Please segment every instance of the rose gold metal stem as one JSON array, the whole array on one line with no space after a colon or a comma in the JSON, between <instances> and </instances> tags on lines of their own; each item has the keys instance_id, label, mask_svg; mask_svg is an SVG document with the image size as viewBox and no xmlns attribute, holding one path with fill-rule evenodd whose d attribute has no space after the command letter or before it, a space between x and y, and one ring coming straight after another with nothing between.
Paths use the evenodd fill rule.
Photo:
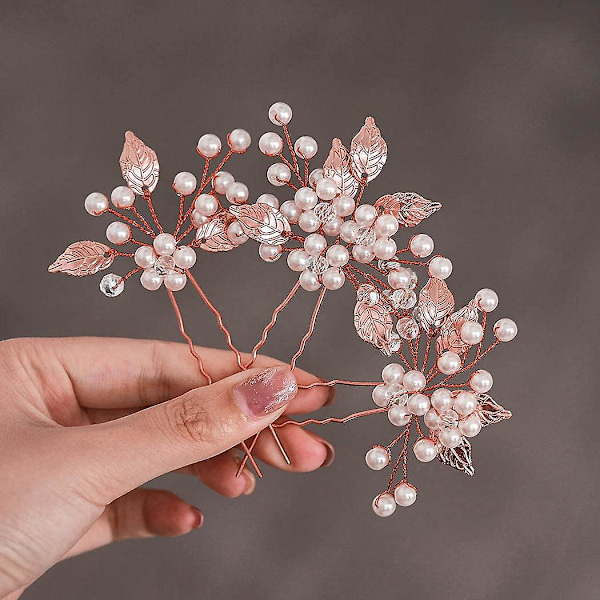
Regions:
<instances>
[{"instance_id":1,"label":"rose gold metal stem","mask_svg":"<svg viewBox=\"0 0 600 600\"><path fill-rule=\"evenodd\" d=\"M282 455L286 463L290 466L291 462L272 424L270 424L269 429Z\"/></svg>"},{"instance_id":2,"label":"rose gold metal stem","mask_svg":"<svg viewBox=\"0 0 600 600\"><path fill-rule=\"evenodd\" d=\"M151 194L148 190L144 190L144 198L146 199L150 213L158 229L159 233L163 233L164 230L157 217L154 207L152 199Z\"/></svg>"},{"instance_id":3,"label":"rose gold metal stem","mask_svg":"<svg viewBox=\"0 0 600 600\"><path fill-rule=\"evenodd\" d=\"M294 170L301 182L302 182L299 173L299 169L297 160L293 145L290 138L289 131L287 125L282 123L282 127L284 134L294 165Z\"/></svg>"},{"instance_id":4,"label":"rose gold metal stem","mask_svg":"<svg viewBox=\"0 0 600 600\"><path fill-rule=\"evenodd\" d=\"M125 222L141 231L143 233L152 237L154 237L152 230L148 230L134 220L129 218L117 211L109 207L106 212L112 214L116 216Z\"/></svg>"},{"instance_id":5,"label":"rose gold metal stem","mask_svg":"<svg viewBox=\"0 0 600 600\"><path fill-rule=\"evenodd\" d=\"M375 382L357 381L343 380L339 379L335 379L325 382L316 382L309 384L302 385L298 385L298 389L310 389L314 387L321 387L328 386L330 387L338 384L342 385L355 386L360 386L373 387L383 383L380 381Z\"/></svg>"},{"instance_id":6,"label":"rose gold metal stem","mask_svg":"<svg viewBox=\"0 0 600 600\"><path fill-rule=\"evenodd\" d=\"M309 419L302 421L287 420L279 423L273 423L273 428L279 428L291 425L302 427L313 424L318 425L325 425L331 423L346 423L352 420L359 418L381 413L387 411L387 408L382 408L372 409L354 413L342 418L330 417L322 420L314 419Z\"/></svg>"},{"instance_id":7,"label":"rose gold metal stem","mask_svg":"<svg viewBox=\"0 0 600 600\"><path fill-rule=\"evenodd\" d=\"M245 456L235 477L239 477L245 465L248 460L250 461L258 477L262 479L262 473L258 465L253 457L251 453L254 446L254 442L249 449L244 441L242 441L241 446L245 453ZM258 433L255 438L255 442L258 435Z\"/></svg>"},{"instance_id":8,"label":"rose gold metal stem","mask_svg":"<svg viewBox=\"0 0 600 600\"><path fill-rule=\"evenodd\" d=\"M294 370L298 359L302 354L305 348L307 342L309 338L310 338L314 331L316 319L323 300L324 296L326 292L326 288L322 288L318 298L310 321L309 328L307 332L302 339L299 349L296 353L292 358L290 364L290 368Z\"/></svg>"},{"instance_id":9,"label":"rose gold metal stem","mask_svg":"<svg viewBox=\"0 0 600 600\"><path fill-rule=\"evenodd\" d=\"M183 215L184 211L185 197L184 195L179 194L179 211L177 224L173 236L177 238L181 227L184 221Z\"/></svg>"}]
</instances>

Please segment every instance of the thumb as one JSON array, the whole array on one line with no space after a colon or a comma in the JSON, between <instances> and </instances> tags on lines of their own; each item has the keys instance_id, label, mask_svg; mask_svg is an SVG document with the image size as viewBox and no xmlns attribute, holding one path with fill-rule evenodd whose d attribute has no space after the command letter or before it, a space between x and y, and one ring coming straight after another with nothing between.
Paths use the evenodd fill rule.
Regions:
<instances>
[{"instance_id":1,"label":"thumb","mask_svg":"<svg viewBox=\"0 0 600 600\"><path fill-rule=\"evenodd\" d=\"M297 393L297 382L291 370L284 365L263 370L253 369L230 376L211 385L194 389L179 397L110 422L85 428L74 428L88 430L85 447L89 453L86 470L94 480L94 489L107 496L104 500L108 502L158 476L196 462L208 459L233 447L266 427L281 415L287 405ZM89 458L94 466L90 471Z\"/></svg>"}]
</instances>

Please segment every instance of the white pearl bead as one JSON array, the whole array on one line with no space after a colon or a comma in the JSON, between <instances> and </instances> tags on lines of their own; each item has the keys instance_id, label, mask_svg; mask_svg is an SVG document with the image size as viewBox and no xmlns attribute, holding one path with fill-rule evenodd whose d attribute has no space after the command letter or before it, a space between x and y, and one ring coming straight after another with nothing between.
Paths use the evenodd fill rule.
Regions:
<instances>
[{"instance_id":1,"label":"white pearl bead","mask_svg":"<svg viewBox=\"0 0 600 600\"><path fill-rule=\"evenodd\" d=\"M393 215L389 214L384 214L376 218L375 224L375 232L378 237L382 237L384 238L393 236L397 232L399 228L399 224L397 219Z\"/></svg>"},{"instance_id":2,"label":"white pearl bead","mask_svg":"<svg viewBox=\"0 0 600 600\"><path fill-rule=\"evenodd\" d=\"M397 249L396 243L393 239L385 238L380 238L375 242L374 247L374 252L376 257L383 260L388 260L395 256Z\"/></svg>"},{"instance_id":3,"label":"white pearl bead","mask_svg":"<svg viewBox=\"0 0 600 600\"><path fill-rule=\"evenodd\" d=\"M492 312L497 306L499 301L496 292L488 288L483 288L477 292L475 298L478 308L485 312Z\"/></svg>"},{"instance_id":4,"label":"white pearl bead","mask_svg":"<svg viewBox=\"0 0 600 600\"><path fill-rule=\"evenodd\" d=\"M312 271L308 270L304 270L300 275L299 280L301 287L307 291L315 291L320 288L320 283L316 275Z\"/></svg>"},{"instance_id":5,"label":"white pearl bead","mask_svg":"<svg viewBox=\"0 0 600 600\"><path fill-rule=\"evenodd\" d=\"M417 459L422 462L429 462L436 458L437 453L437 449L436 445L434 441L428 438L421 438L417 440L413 446L413 451Z\"/></svg>"},{"instance_id":6,"label":"white pearl bead","mask_svg":"<svg viewBox=\"0 0 600 600\"><path fill-rule=\"evenodd\" d=\"M283 140L277 133L271 132L265 132L260 138L258 143L260 151L264 154L268 156L275 156L282 152L283 146Z\"/></svg>"},{"instance_id":7,"label":"white pearl bead","mask_svg":"<svg viewBox=\"0 0 600 600\"><path fill-rule=\"evenodd\" d=\"M326 239L322 234L314 233L307 236L304 241L304 248L307 253L312 256L319 256L327 247L327 243Z\"/></svg>"},{"instance_id":8,"label":"white pearl bead","mask_svg":"<svg viewBox=\"0 0 600 600\"><path fill-rule=\"evenodd\" d=\"M484 333L481 325L477 322L469 321L465 321L460 331L460 336L463 341L467 344L472 345L478 344L483 338Z\"/></svg>"},{"instance_id":9,"label":"white pearl bead","mask_svg":"<svg viewBox=\"0 0 600 600\"><path fill-rule=\"evenodd\" d=\"M424 416L430 408L430 402L429 398L425 395L420 393L415 394L411 395L408 401L407 406L411 413L418 416Z\"/></svg>"},{"instance_id":10,"label":"white pearl bead","mask_svg":"<svg viewBox=\"0 0 600 600\"><path fill-rule=\"evenodd\" d=\"M294 201L299 208L303 210L309 210L313 209L316 205L318 201L318 196L311 188L307 187L300 187L296 192L294 196Z\"/></svg>"},{"instance_id":11,"label":"white pearl bead","mask_svg":"<svg viewBox=\"0 0 600 600\"><path fill-rule=\"evenodd\" d=\"M462 436L460 430L456 427L449 427L440 430L439 437L440 442L444 447L449 448L455 448L460 444L462 440Z\"/></svg>"},{"instance_id":12,"label":"white pearl bead","mask_svg":"<svg viewBox=\"0 0 600 600\"><path fill-rule=\"evenodd\" d=\"M460 391L454 400L453 407L456 412L463 416L465 416L473 412L478 405L477 398L473 392L465 391Z\"/></svg>"},{"instance_id":13,"label":"white pearl bead","mask_svg":"<svg viewBox=\"0 0 600 600\"><path fill-rule=\"evenodd\" d=\"M388 281L391 287L395 289L407 289L410 287L412 274L410 270L403 267L401 267L390 271L388 275Z\"/></svg>"},{"instance_id":14,"label":"white pearl bead","mask_svg":"<svg viewBox=\"0 0 600 600\"><path fill-rule=\"evenodd\" d=\"M227 138L228 144L231 150L236 153L243 153L250 147L251 143L251 136L246 130L238 128L233 130L228 134Z\"/></svg>"},{"instance_id":15,"label":"white pearl bead","mask_svg":"<svg viewBox=\"0 0 600 600\"><path fill-rule=\"evenodd\" d=\"M135 199L135 194L129 187L125 186L117 186L111 193L111 200L114 206L118 208L124 209L133 206Z\"/></svg>"},{"instance_id":16,"label":"white pearl bead","mask_svg":"<svg viewBox=\"0 0 600 600\"><path fill-rule=\"evenodd\" d=\"M402 482L394 488L394 497L395 501L399 506L406 507L410 506L415 503L417 496L417 490L411 485L405 482Z\"/></svg>"},{"instance_id":17,"label":"white pearl bead","mask_svg":"<svg viewBox=\"0 0 600 600\"><path fill-rule=\"evenodd\" d=\"M389 464L390 460L389 451L382 446L375 446L367 452L365 457L366 463L371 469L376 470L381 470Z\"/></svg>"},{"instance_id":18,"label":"white pearl bead","mask_svg":"<svg viewBox=\"0 0 600 600\"><path fill-rule=\"evenodd\" d=\"M156 255L152 246L145 245L139 247L136 251L134 256L134 260L137 265L145 269L147 269L153 266L156 260Z\"/></svg>"},{"instance_id":19,"label":"white pearl bead","mask_svg":"<svg viewBox=\"0 0 600 600\"><path fill-rule=\"evenodd\" d=\"M361 263L366 264L370 262L374 257L374 253L372 247L358 244L352 247L352 255L355 260Z\"/></svg>"},{"instance_id":20,"label":"white pearl bead","mask_svg":"<svg viewBox=\"0 0 600 600\"><path fill-rule=\"evenodd\" d=\"M410 420L412 416L411 413L406 406L397 404L391 406L388 411L388 419L392 425L397 426L403 426L407 424Z\"/></svg>"},{"instance_id":21,"label":"white pearl bead","mask_svg":"<svg viewBox=\"0 0 600 600\"><path fill-rule=\"evenodd\" d=\"M248 199L249 193L248 187L244 184L240 182L235 182L227 187L226 194L227 199L230 203L238 205L246 203Z\"/></svg>"},{"instance_id":22,"label":"white pearl bead","mask_svg":"<svg viewBox=\"0 0 600 600\"><path fill-rule=\"evenodd\" d=\"M301 213L298 222L299 227L304 231L308 233L314 232L318 230L320 225L320 221L314 211L310 210Z\"/></svg>"},{"instance_id":23,"label":"white pearl bead","mask_svg":"<svg viewBox=\"0 0 600 600\"><path fill-rule=\"evenodd\" d=\"M322 168L319 168L312 170L309 176L309 184L314 188L315 188L318 181L324 177L324 173Z\"/></svg>"},{"instance_id":24,"label":"white pearl bead","mask_svg":"<svg viewBox=\"0 0 600 600\"><path fill-rule=\"evenodd\" d=\"M288 253L287 262L290 269L297 272L301 272L305 270L308 264L309 259L309 255L303 250L299 249L295 249Z\"/></svg>"},{"instance_id":25,"label":"white pearl bead","mask_svg":"<svg viewBox=\"0 0 600 600\"><path fill-rule=\"evenodd\" d=\"M163 281L163 277L157 273L154 269L148 268L142 272L140 279L140 283L146 290L153 291L159 289Z\"/></svg>"},{"instance_id":26,"label":"white pearl bead","mask_svg":"<svg viewBox=\"0 0 600 600\"><path fill-rule=\"evenodd\" d=\"M492 388L493 384L493 380L492 376L488 371L484 370L476 370L471 376L469 380L469 385L475 392L480 393L486 393Z\"/></svg>"},{"instance_id":27,"label":"white pearl bead","mask_svg":"<svg viewBox=\"0 0 600 600\"><path fill-rule=\"evenodd\" d=\"M171 291L175 292L179 291L185 287L187 281L187 277L184 273L180 273L176 271L171 271L165 276L164 281L165 287Z\"/></svg>"},{"instance_id":28,"label":"white pearl bead","mask_svg":"<svg viewBox=\"0 0 600 600\"><path fill-rule=\"evenodd\" d=\"M193 193L196 188L197 182L196 177L192 173L186 172L179 172L175 177L173 182L173 186L176 192L178 192L180 195L187 196Z\"/></svg>"},{"instance_id":29,"label":"white pearl bead","mask_svg":"<svg viewBox=\"0 0 600 600\"><path fill-rule=\"evenodd\" d=\"M199 140L197 146L197 152L202 156L207 159L211 159L215 157L220 153L221 149L221 141L216 135L212 134L204 134Z\"/></svg>"},{"instance_id":30,"label":"white pearl bead","mask_svg":"<svg viewBox=\"0 0 600 600\"><path fill-rule=\"evenodd\" d=\"M335 211L337 216L344 217L352 215L355 209L355 203L354 199L347 195L341 195L333 200L332 205Z\"/></svg>"},{"instance_id":31,"label":"white pearl bead","mask_svg":"<svg viewBox=\"0 0 600 600\"><path fill-rule=\"evenodd\" d=\"M196 262L197 258L196 253L192 247L186 246L181 246L176 249L173 255L174 260L176 266L182 269L186 270L192 268Z\"/></svg>"},{"instance_id":32,"label":"white pearl bead","mask_svg":"<svg viewBox=\"0 0 600 600\"><path fill-rule=\"evenodd\" d=\"M240 245L244 243L248 240L248 236L244 232L242 227L238 221L234 221L228 226L226 234L228 238L232 243L236 245Z\"/></svg>"},{"instance_id":33,"label":"white pearl bead","mask_svg":"<svg viewBox=\"0 0 600 600\"><path fill-rule=\"evenodd\" d=\"M298 220L301 213L301 209L297 205L294 200L289 200L281 204L280 211L288 220L292 224L298 223Z\"/></svg>"},{"instance_id":34,"label":"white pearl bead","mask_svg":"<svg viewBox=\"0 0 600 600\"><path fill-rule=\"evenodd\" d=\"M404 374L403 384L407 391L412 392L416 392L421 391L425 387L426 383L426 379L423 373L419 371L415 370L411 370Z\"/></svg>"},{"instance_id":35,"label":"white pearl bead","mask_svg":"<svg viewBox=\"0 0 600 600\"><path fill-rule=\"evenodd\" d=\"M258 253L262 260L266 262L274 262L280 258L282 254L283 249L281 245L271 245L260 243Z\"/></svg>"},{"instance_id":36,"label":"white pearl bead","mask_svg":"<svg viewBox=\"0 0 600 600\"><path fill-rule=\"evenodd\" d=\"M428 268L429 275L434 278L441 279L445 279L449 277L452 272L452 263L449 259L439 256L435 256L430 262Z\"/></svg>"},{"instance_id":37,"label":"white pearl bead","mask_svg":"<svg viewBox=\"0 0 600 600\"><path fill-rule=\"evenodd\" d=\"M357 234L358 226L354 220L348 220L343 223L340 228L340 236L342 240L348 243L353 243L356 239Z\"/></svg>"},{"instance_id":38,"label":"white pearl bead","mask_svg":"<svg viewBox=\"0 0 600 600\"><path fill-rule=\"evenodd\" d=\"M326 269L322 276L322 282L324 287L329 290L335 290L339 289L344 285L345 281L345 276L344 272L340 269L336 267L331 267Z\"/></svg>"},{"instance_id":39,"label":"white pearl bead","mask_svg":"<svg viewBox=\"0 0 600 600\"><path fill-rule=\"evenodd\" d=\"M377 217L377 211L375 207L368 204L364 204L357 207L354 214L354 219L360 227L368 227L373 224L373 223Z\"/></svg>"},{"instance_id":40,"label":"white pearl bead","mask_svg":"<svg viewBox=\"0 0 600 600\"><path fill-rule=\"evenodd\" d=\"M84 203L85 209L90 215L94 216L98 216L104 213L109 207L109 203L108 199L105 195L98 192L93 192L87 196Z\"/></svg>"},{"instance_id":41,"label":"white pearl bead","mask_svg":"<svg viewBox=\"0 0 600 600\"><path fill-rule=\"evenodd\" d=\"M116 245L121 245L126 243L130 239L131 235L131 231L130 226L126 224L121 222L113 222L106 228L106 237L108 241Z\"/></svg>"},{"instance_id":42,"label":"white pearl bead","mask_svg":"<svg viewBox=\"0 0 600 600\"><path fill-rule=\"evenodd\" d=\"M434 430L439 428L439 417L437 412L434 408L430 408L424 416L424 420L425 424L430 430Z\"/></svg>"},{"instance_id":43,"label":"white pearl bead","mask_svg":"<svg viewBox=\"0 0 600 600\"><path fill-rule=\"evenodd\" d=\"M265 204L270 206L275 209L279 209L279 201L275 195L266 193L258 197L256 201L257 204Z\"/></svg>"},{"instance_id":44,"label":"white pearl bead","mask_svg":"<svg viewBox=\"0 0 600 600\"><path fill-rule=\"evenodd\" d=\"M460 369L462 365L462 361L460 356L456 353L452 351L446 351L439 356L437 360L437 367L441 373L448 375L454 374Z\"/></svg>"},{"instance_id":45,"label":"white pearl bead","mask_svg":"<svg viewBox=\"0 0 600 600\"><path fill-rule=\"evenodd\" d=\"M429 236L425 234L419 234L414 236L413 236L409 242L409 248L413 255L421 258L429 256L433 252L434 248L434 244L433 239Z\"/></svg>"},{"instance_id":46,"label":"white pearl bead","mask_svg":"<svg viewBox=\"0 0 600 600\"><path fill-rule=\"evenodd\" d=\"M438 413L444 412L452 407L453 402L453 398L451 393L448 389L444 388L438 388L432 393L431 398L431 403L432 405Z\"/></svg>"},{"instance_id":47,"label":"white pearl bead","mask_svg":"<svg viewBox=\"0 0 600 600\"><path fill-rule=\"evenodd\" d=\"M200 214L204 216L211 216L217 211L219 207L219 203L217 199L211 194L201 194L195 201L195 210Z\"/></svg>"},{"instance_id":48,"label":"white pearl bead","mask_svg":"<svg viewBox=\"0 0 600 600\"><path fill-rule=\"evenodd\" d=\"M388 405L389 401L388 390L388 385L380 384L375 387L372 392L372 397L373 401L377 406L384 407Z\"/></svg>"},{"instance_id":49,"label":"white pearl bead","mask_svg":"<svg viewBox=\"0 0 600 600\"><path fill-rule=\"evenodd\" d=\"M337 185L333 180L326 177L323 177L317 182L316 187L316 192L319 198L325 201L332 200L337 195L338 191Z\"/></svg>"},{"instance_id":50,"label":"white pearl bead","mask_svg":"<svg viewBox=\"0 0 600 600\"><path fill-rule=\"evenodd\" d=\"M210 219L196 210L195 209L192 213L191 217L192 223L194 227L198 228L207 223Z\"/></svg>"},{"instance_id":51,"label":"white pearl bead","mask_svg":"<svg viewBox=\"0 0 600 600\"><path fill-rule=\"evenodd\" d=\"M292 109L287 103L281 102L276 102L269 107L268 115L271 122L276 125L288 125L292 118Z\"/></svg>"},{"instance_id":52,"label":"white pearl bead","mask_svg":"<svg viewBox=\"0 0 600 600\"><path fill-rule=\"evenodd\" d=\"M153 245L156 252L159 256L168 255L172 255L176 248L176 241L174 237L170 234L166 233L160 233L154 240Z\"/></svg>"},{"instance_id":53,"label":"white pearl bead","mask_svg":"<svg viewBox=\"0 0 600 600\"><path fill-rule=\"evenodd\" d=\"M375 514L380 517L386 517L390 516L395 512L396 508L396 504L393 496L389 493L385 493L378 496L373 500L372 507Z\"/></svg>"},{"instance_id":54,"label":"white pearl bead","mask_svg":"<svg viewBox=\"0 0 600 600\"><path fill-rule=\"evenodd\" d=\"M233 176L229 172L221 171L213 178L212 183L214 189L217 194L224 195L227 189L235 180Z\"/></svg>"},{"instance_id":55,"label":"white pearl bead","mask_svg":"<svg viewBox=\"0 0 600 600\"><path fill-rule=\"evenodd\" d=\"M317 154L318 150L318 145L315 139L309 136L300 136L296 141L294 145L294 150L298 156L304 159L311 159Z\"/></svg>"},{"instance_id":56,"label":"white pearl bead","mask_svg":"<svg viewBox=\"0 0 600 600\"><path fill-rule=\"evenodd\" d=\"M338 244L335 244L328 248L326 255L327 260L330 265L336 267L341 267L347 264L349 260L349 255L348 251L346 247Z\"/></svg>"},{"instance_id":57,"label":"white pearl bead","mask_svg":"<svg viewBox=\"0 0 600 600\"><path fill-rule=\"evenodd\" d=\"M516 323L512 320L508 318L502 318L496 322L493 329L496 337L499 341L504 342L508 342L512 340L516 337L518 330Z\"/></svg>"},{"instance_id":58,"label":"white pearl bead","mask_svg":"<svg viewBox=\"0 0 600 600\"><path fill-rule=\"evenodd\" d=\"M477 414L473 413L464 420L459 423L459 429L462 434L467 437L474 437L479 434L482 428L482 424L480 419Z\"/></svg>"},{"instance_id":59,"label":"white pearl bead","mask_svg":"<svg viewBox=\"0 0 600 600\"><path fill-rule=\"evenodd\" d=\"M323 231L326 235L334 237L338 237L340 232L341 227L344 221L341 217L335 217L323 224Z\"/></svg>"},{"instance_id":60,"label":"white pearl bead","mask_svg":"<svg viewBox=\"0 0 600 600\"><path fill-rule=\"evenodd\" d=\"M405 371L401 364L394 363L390 363L383 368L382 373L382 377L383 381L387 384L400 384L402 383Z\"/></svg>"},{"instance_id":61,"label":"white pearl bead","mask_svg":"<svg viewBox=\"0 0 600 600\"><path fill-rule=\"evenodd\" d=\"M286 185L290 181L291 177L291 172L289 168L285 164L281 163L275 163L268 168L267 173L267 178L269 182L273 185L278 187Z\"/></svg>"}]
</instances>

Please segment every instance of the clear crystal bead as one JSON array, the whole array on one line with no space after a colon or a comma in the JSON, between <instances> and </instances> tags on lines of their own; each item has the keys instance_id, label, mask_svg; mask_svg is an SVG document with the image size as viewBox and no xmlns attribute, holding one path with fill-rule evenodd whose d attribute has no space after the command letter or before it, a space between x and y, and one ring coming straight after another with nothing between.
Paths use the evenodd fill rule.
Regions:
<instances>
[{"instance_id":1,"label":"clear crystal bead","mask_svg":"<svg viewBox=\"0 0 600 600\"><path fill-rule=\"evenodd\" d=\"M325 224L333 220L336 216L335 210L331 204L327 202L324 202L317 204L313 210L322 224Z\"/></svg>"},{"instance_id":2,"label":"clear crystal bead","mask_svg":"<svg viewBox=\"0 0 600 600\"><path fill-rule=\"evenodd\" d=\"M409 269L411 273L411 277L409 287L410 290L414 290L417 286L418 282L418 277L415 271L411 269Z\"/></svg>"},{"instance_id":3,"label":"clear crystal bead","mask_svg":"<svg viewBox=\"0 0 600 600\"><path fill-rule=\"evenodd\" d=\"M386 274L390 272L389 271L400 268L401 264L397 261L383 260L379 259L381 260L378 260L378 268L385 272Z\"/></svg>"},{"instance_id":4,"label":"clear crystal bead","mask_svg":"<svg viewBox=\"0 0 600 600\"><path fill-rule=\"evenodd\" d=\"M399 384L393 384L388 387L386 395L389 403L397 404L402 405L406 405L409 395L407 391L404 387Z\"/></svg>"},{"instance_id":5,"label":"clear crystal bead","mask_svg":"<svg viewBox=\"0 0 600 600\"><path fill-rule=\"evenodd\" d=\"M357 300L365 303L370 306L372 306L378 303L380 299L379 293L374 286L367 284L363 284L358 287L357 293Z\"/></svg>"},{"instance_id":6,"label":"clear crystal bead","mask_svg":"<svg viewBox=\"0 0 600 600\"><path fill-rule=\"evenodd\" d=\"M395 332L391 332L389 336L388 343L389 347L392 352L397 352L399 351L401 347L402 341L401 337Z\"/></svg>"},{"instance_id":7,"label":"clear crystal bead","mask_svg":"<svg viewBox=\"0 0 600 600\"><path fill-rule=\"evenodd\" d=\"M376 240L376 235L373 227L362 227L357 230L356 239L356 244L370 246L374 244Z\"/></svg>"},{"instance_id":8,"label":"clear crystal bead","mask_svg":"<svg viewBox=\"0 0 600 600\"><path fill-rule=\"evenodd\" d=\"M154 269L161 275L167 275L175 266L175 262L173 256L168 255L164 255L159 257L155 262Z\"/></svg>"},{"instance_id":9,"label":"clear crystal bead","mask_svg":"<svg viewBox=\"0 0 600 600\"><path fill-rule=\"evenodd\" d=\"M400 309L407 310L414 307L416 305L417 299L416 294L412 290L402 289L397 289L389 294L389 298L390 302L395 309Z\"/></svg>"},{"instance_id":10,"label":"clear crystal bead","mask_svg":"<svg viewBox=\"0 0 600 600\"><path fill-rule=\"evenodd\" d=\"M124 281L122 277L115 274L111 273L104 276L101 281L99 287L102 293L108 297L115 297L119 295L123 292L124 288Z\"/></svg>"},{"instance_id":11,"label":"clear crystal bead","mask_svg":"<svg viewBox=\"0 0 600 600\"><path fill-rule=\"evenodd\" d=\"M311 256L307 262L307 269L313 272L318 276L320 276L329 268L329 264L326 258L322 256L316 256L318 257Z\"/></svg>"},{"instance_id":12,"label":"clear crystal bead","mask_svg":"<svg viewBox=\"0 0 600 600\"><path fill-rule=\"evenodd\" d=\"M459 420L459 416L454 410L450 409L445 411L439 415L439 425L440 429L444 429L458 426Z\"/></svg>"},{"instance_id":13,"label":"clear crystal bead","mask_svg":"<svg viewBox=\"0 0 600 600\"><path fill-rule=\"evenodd\" d=\"M403 339L410 340L415 339L419 333L419 329L418 325L415 320L411 317L403 317L398 320L396 327L397 331Z\"/></svg>"}]
</instances>

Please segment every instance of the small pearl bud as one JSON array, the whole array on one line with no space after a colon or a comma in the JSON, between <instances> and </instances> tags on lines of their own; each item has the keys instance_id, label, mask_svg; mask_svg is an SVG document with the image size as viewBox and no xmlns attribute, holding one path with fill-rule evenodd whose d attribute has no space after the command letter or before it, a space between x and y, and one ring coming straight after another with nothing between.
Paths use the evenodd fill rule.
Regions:
<instances>
[{"instance_id":1,"label":"small pearl bud","mask_svg":"<svg viewBox=\"0 0 600 600\"><path fill-rule=\"evenodd\" d=\"M211 134L204 134L199 140L197 146L197 152L202 156L207 159L211 159L217 156L221 151L221 142L217 135Z\"/></svg>"},{"instance_id":2,"label":"small pearl bud","mask_svg":"<svg viewBox=\"0 0 600 600\"><path fill-rule=\"evenodd\" d=\"M276 125L288 125L292 118L292 109L287 103L281 102L277 102L270 106L268 113L268 116L271 122Z\"/></svg>"},{"instance_id":3,"label":"small pearl bud","mask_svg":"<svg viewBox=\"0 0 600 600\"><path fill-rule=\"evenodd\" d=\"M251 136L246 130L242 129L235 129L229 133L227 137L228 144L231 150L236 153L243 153L250 147L251 143Z\"/></svg>"}]
</instances>

